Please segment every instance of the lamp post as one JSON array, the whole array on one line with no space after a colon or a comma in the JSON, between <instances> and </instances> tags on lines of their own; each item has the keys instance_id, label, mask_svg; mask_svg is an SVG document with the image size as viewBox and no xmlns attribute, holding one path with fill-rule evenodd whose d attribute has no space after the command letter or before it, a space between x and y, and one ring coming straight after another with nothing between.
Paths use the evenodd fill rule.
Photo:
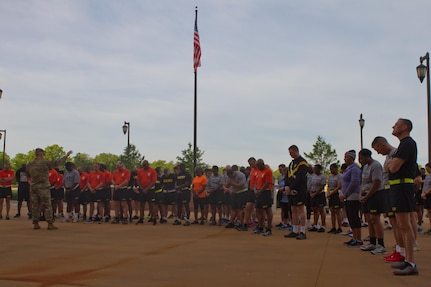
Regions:
<instances>
[{"instance_id":1,"label":"lamp post","mask_svg":"<svg viewBox=\"0 0 431 287\"><path fill-rule=\"evenodd\" d=\"M430 74L429 59L429 53L427 52L424 57L420 57L420 65L416 67L417 75L421 83L422 83L425 77L427 78L427 116L428 126L427 124L428 130L428 162L431 162L431 132L430 130L431 126L431 122L430 101L430 79L429 72ZM426 60L426 65L422 65L424 60Z\"/></svg>"},{"instance_id":2,"label":"lamp post","mask_svg":"<svg viewBox=\"0 0 431 287\"><path fill-rule=\"evenodd\" d=\"M0 88L0 100L2 98L2 94L3 92Z\"/></svg>"},{"instance_id":3,"label":"lamp post","mask_svg":"<svg viewBox=\"0 0 431 287\"><path fill-rule=\"evenodd\" d=\"M363 130L365 122L365 119L363 119L363 115L361 113L360 115L359 121L360 131L360 146L362 151L363 147Z\"/></svg>"},{"instance_id":4,"label":"lamp post","mask_svg":"<svg viewBox=\"0 0 431 287\"><path fill-rule=\"evenodd\" d=\"M124 125L122 127L123 133L126 134L127 132L127 152L128 168L130 168L130 122L128 122L124 121Z\"/></svg>"},{"instance_id":5,"label":"lamp post","mask_svg":"<svg viewBox=\"0 0 431 287\"><path fill-rule=\"evenodd\" d=\"M0 130L0 140L1 140L3 133L4 135L3 142L3 146L2 163L2 168L4 168L5 162L5 158L6 142L6 130L4 129L5 130Z\"/></svg>"}]
</instances>

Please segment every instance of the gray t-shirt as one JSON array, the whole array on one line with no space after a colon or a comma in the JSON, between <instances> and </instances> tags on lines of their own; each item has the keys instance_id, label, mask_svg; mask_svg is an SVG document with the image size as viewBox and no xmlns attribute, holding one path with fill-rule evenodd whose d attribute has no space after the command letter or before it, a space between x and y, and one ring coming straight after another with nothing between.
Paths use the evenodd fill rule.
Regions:
<instances>
[{"instance_id":1,"label":"gray t-shirt","mask_svg":"<svg viewBox=\"0 0 431 287\"><path fill-rule=\"evenodd\" d=\"M376 190L381 190L384 188L383 177L383 170L382 166L378 161L374 160L373 160L371 164L366 164L363 168L362 173L361 192L367 192L371 189L374 180L380 180L380 182L379 186Z\"/></svg>"}]
</instances>

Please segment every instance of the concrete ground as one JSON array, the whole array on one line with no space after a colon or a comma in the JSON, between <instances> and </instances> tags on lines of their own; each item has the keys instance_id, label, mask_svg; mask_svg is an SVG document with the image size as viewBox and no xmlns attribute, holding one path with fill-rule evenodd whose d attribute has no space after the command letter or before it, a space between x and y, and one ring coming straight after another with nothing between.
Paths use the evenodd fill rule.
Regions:
<instances>
[{"instance_id":1,"label":"concrete ground","mask_svg":"<svg viewBox=\"0 0 431 287\"><path fill-rule=\"evenodd\" d=\"M56 222L59 230L46 230L47 222L41 222L42 229L33 231L31 221L24 217L5 220L5 211L0 222L0 286L52 287L63 286L147 286L155 287L176 286L279 286L283 285L300 286L361 286L369 286L414 287L431 285L431 235L418 234L421 250L415 253L420 274L416 276L398 277L393 275L389 264L384 262L382 257L344 246L349 237L324 233L308 232L308 240L287 239L282 237L286 232L273 229L273 235L269 237L209 225L173 226L171 219L168 224L152 226L149 222L138 226L134 224L123 225L101 224L68 223ZM391 231L385 231L386 245L390 251L394 242ZM11 215L16 213L16 203L13 203ZM367 229L363 228L363 237L367 236ZM278 223L278 213L273 222ZM424 226L428 230L428 219Z\"/></svg>"}]
</instances>

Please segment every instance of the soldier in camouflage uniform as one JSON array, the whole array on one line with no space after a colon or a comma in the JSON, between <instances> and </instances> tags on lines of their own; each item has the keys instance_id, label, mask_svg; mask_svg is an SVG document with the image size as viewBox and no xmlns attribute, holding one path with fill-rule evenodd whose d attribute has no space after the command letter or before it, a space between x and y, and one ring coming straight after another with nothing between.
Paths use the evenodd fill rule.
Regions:
<instances>
[{"instance_id":1,"label":"soldier in camouflage uniform","mask_svg":"<svg viewBox=\"0 0 431 287\"><path fill-rule=\"evenodd\" d=\"M53 224L54 221L52 211L50 190L49 189L50 185L48 179L48 170L59 165L63 165L68 157L73 151L69 151L65 156L58 160L52 160L52 161L44 159L44 150L38 147L35 151L36 155L36 159L35 159L27 165L27 173L31 179L30 188L30 197L32 209L32 218L34 226L34 229L40 229L39 223L39 214L43 205L46 220L48 223L48 230L58 229Z\"/></svg>"}]
</instances>

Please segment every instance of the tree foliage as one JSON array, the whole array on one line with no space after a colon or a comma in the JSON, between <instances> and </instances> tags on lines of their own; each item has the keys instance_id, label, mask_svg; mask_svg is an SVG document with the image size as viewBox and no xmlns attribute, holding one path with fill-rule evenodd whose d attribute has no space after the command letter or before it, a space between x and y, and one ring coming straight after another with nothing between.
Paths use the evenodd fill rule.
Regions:
<instances>
[{"instance_id":1,"label":"tree foliage","mask_svg":"<svg viewBox=\"0 0 431 287\"><path fill-rule=\"evenodd\" d=\"M138 150L134 144L130 144L130 145L125 147L123 154L120 157L120 159L125 165L128 169L132 169L135 166L141 166L141 162L142 162L144 158Z\"/></svg>"},{"instance_id":2,"label":"tree foliage","mask_svg":"<svg viewBox=\"0 0 431 287\"><path fill-rule=\"evenodd\" d=\"M339 161L337 159L337 154L336 150L332 148L331 144L326 142L324 138L322 136L318 136L316 141L313 145L313 151L309 153L304 153L304 156L310 160L312 164L318 164L322 165L323 168L326 172L329 168L330 164L335 163L339 164Z\"/></svg>"},{"instance_id":3,"label":"tree foliage","mask_svg":"<svg viewBox=\"0 0 431 287\"><path fill-rule=\"evenodd\" d=\"M194 173L193 169L194 163L194 155L192 145L191 143L188 143L188 148L184 150L181 151L182 156L178 156L176 157L179 163L184 163L188 172L192 174ZM203 161L202 157L205 151L201 151L198 146L197 148L196 146L196 166L199 167L206 168L210 166L206 164Z\"/></svg>"},{"instance_id":4,"label":"tree foliage","mask_svg":"<svg viewBox=\"0 0 431 287\"><path fill-rule=\"evenodd\" d=\"M99 162L97 163L105 164L107 169L111 171L115 170L117 161L121 160L119 159L121 158L117 155L110 153L101 153L94 158L94 162Z\"/></svg>"}]
</instances>

